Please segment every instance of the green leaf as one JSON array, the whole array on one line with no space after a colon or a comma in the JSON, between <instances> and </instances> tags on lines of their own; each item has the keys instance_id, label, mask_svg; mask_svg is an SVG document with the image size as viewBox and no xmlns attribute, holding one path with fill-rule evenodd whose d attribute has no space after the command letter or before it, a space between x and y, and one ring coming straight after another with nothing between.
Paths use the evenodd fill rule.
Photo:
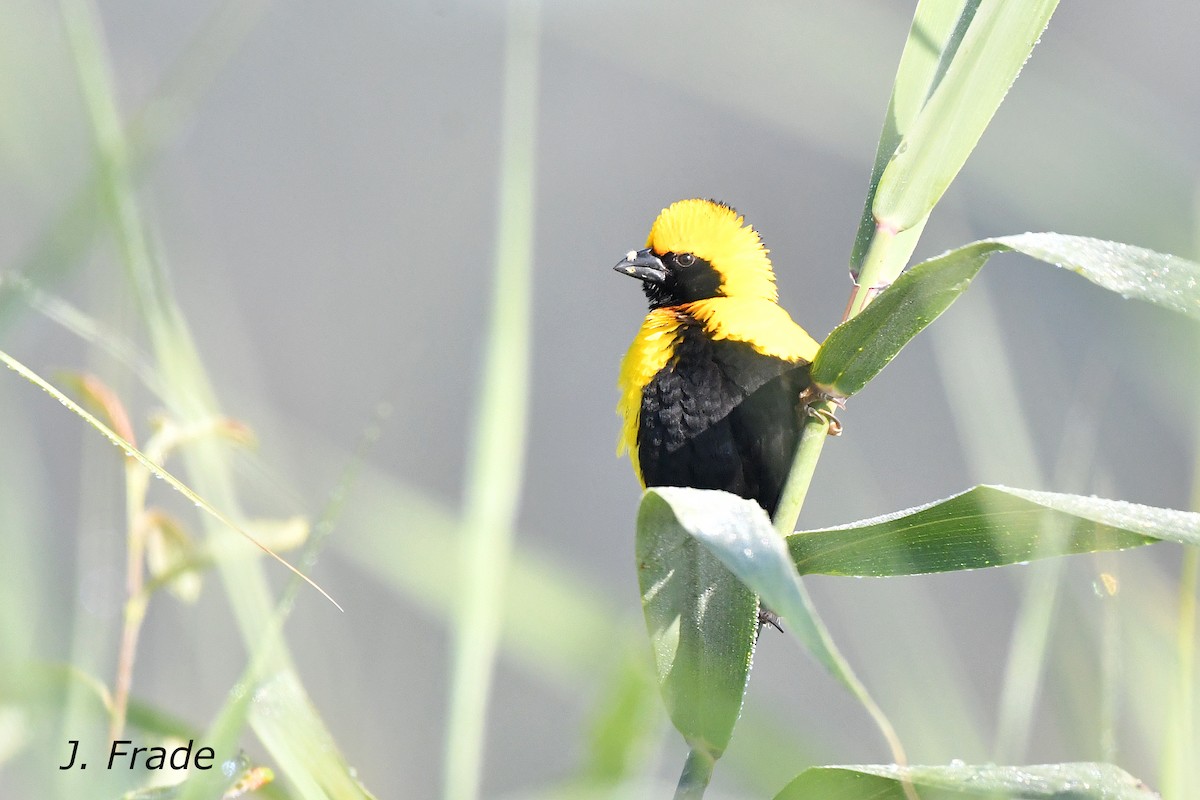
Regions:
<instances>
[{"instance_id":1,"label":"green leaf","mask_svg":"<svg viewBox=\"0 0 1200 800\"><path fill-rule=\"evenodd\" d=\"M906 344L935 319L965 290L993 251L968 246L916 266L903 274L859 314L835 328L822 344L811 368L814 383L837 395L847 398L858 392L895 357Z\"/></svg>"},{"instance_id":2,"label":"green leaf","mask_svg":"<svg viewBox=\"0 0 1200 800\"><path fill-rule=\"evenodd\" d=\"M815 609L793 565L784 540L759 504L722 491L658 486L646 491L639 515L639 575L642 581L643 601L655 646L660 675L671 673L670 655L684 650L674 645L669 634L655 633L671 627L696 608L712 610L718 601L706 577L689 583L691 561L716 564L715 575L720 577L722 590L728 581L749 587L773 611L786 620L786 629L866 707L898 759L903 752L892 726L841 655ZM742 639L733 641L728 655L722 655L723 639L708 647L707 657L728 660L723 669L733 675L740 663ZM662 557L649 571L641 542L655 540ZM662 581L678 580L682 576L674 596L664 596ZM648 598L663 605L653 624ZM668 709L686 739L690 735L680 724L668 698ZM750 638L744 664L748 667L754 637ZM732 686L732 681L722 681L722 686Z\"/></svg>"},{"instance_id":3,"label":"green leaf","mask_svg":"<svg viewBox=\"0 0 1200 800\"><path fill-rule=\"evenodd\" d=\"M1143 300L1200 320L1200 263L1132 245L1084 237L1048 233L1026 233L987 240L1000 248L1015 251L1076 273L1099 285L1126 298Z\"/></svg>"},{"instance_id":4,"label":"green leaf","mask_svg":"<svg viewBox=\"0 0 1200 800\"><path fill-rule=\"evenodd\" d=\"M720 757L727 745L740 712L752 661L757 625L758 599L703 546L691 536L659 489L647 491L639 510L636 552L643 609L652 645L661 694L671 720L693 750L706 754L712 760ZM740 508L733 511L728 507L718 510L711 524L732 525ZM764 520L766 512L754 505Z\"/></svg>"},{"instance_id":5,"label":"green leaf","mask_svg":"<svg viewBox=\"0 0 1200 800\"><path fill-rule=\"evenodd\" d=\"M967 0L961 3L924 0L918 5L898 71L851 260L851 276L870 291L891 284L910 258L932 210L970 155L1020 70L1057 5L1057 0ZM855 316L870 299L870 294L852 299L848 316Z\"/></svg>"},{"instance_id":6,"label":"green leaf","mask_svg":"<svg viewBox=\"0 0 1200 800\"><path fill-rule=\"evenodd\" d=\"M687 534L705 545L733 575L759 595L765 605L788 621L787 628L839 679L844 666L839 657L826 646L828 634L817 618L793 564L783 538L773 527L765 512L758 504L725 492L674 487L659 487L648 490L643 507L651 502L650 497L669 506L675 523Z\"/></svg>"},{"instance_id":7,"label":"green leaf","mask_svg":"<svg viewBox=\"0 0 1200 800\"><path fill-rule=\"evenodd\" d=\"M960 765L900 768L892 765L815 767L804 771L775 796L775 800L905 800L903 780L906 776L923 800L963 800L970 798L1037 800L1155 800L1159 797L1141 782L1116 766L1096 763L1067 763L1019 767Z\"/></svg>"},{"instance_id":8,"label":"green leaf","mask_svg":"<svg viewBox=\"0 0 1200 800\"><path fill-rule=\"evenodd\" d=\"M908 133L958 49L977 4L973 3L966 8L959 8L954 4L926 0L917 7L896 75L883 129L880 136L865 204L851 260L851 276L857 278L876 228L872 207L880 179L904 137ZM905 232L903 241L897 240L889 250L889 261L883 270L893 276L899 273L909 258L924 227L923 222Z\"/></svg>"},{"instance_id":9,"label":"green leaf","mask_svg":"<svg viewBox=\"0 0 1200 800\"><path fill-rule=\"evenodd\" d=\"M1200 320L1200 263L1130 245L1056 233L1029 233L976 241L910 268L857 316L834 329L823 344L812 367L814 382L839 396L848 397L859 391L900 352L899 351L961 295L987 260L998 252L1014 251L1074 272L1098 285L1129 298L1144 300Z\"/></svg>"},{"instance_id":10,"label":"green leaf","mask_svg":"<svg viewBox=\"0 0 1200 800\"><path fill-rule=\"evenodd\" d=\"M840 527L795 533L787 537L788 547L799 573L863 576L911 575L1007 565L1049 556L1124 549L1166 540L1200 546L1200 513L1177 511L1100 498L981 485L935 503Z\"/></svg>"},{"instance_id":11,"label":"green leaf","mask_svg":"<svg viewBox=\"0 0 1200 800\"><path fill-rule=\"evenodd\" d=\"M968 23L962 39L911 129L905 134L880 178L871 210L878 224L894 232L912 228L926 217L963 166L1031 52L1056 7L1056 0L978 0L964 4L961 21ZM922 35L915 26L912 35Z\"/></svg>"}]
</instances>

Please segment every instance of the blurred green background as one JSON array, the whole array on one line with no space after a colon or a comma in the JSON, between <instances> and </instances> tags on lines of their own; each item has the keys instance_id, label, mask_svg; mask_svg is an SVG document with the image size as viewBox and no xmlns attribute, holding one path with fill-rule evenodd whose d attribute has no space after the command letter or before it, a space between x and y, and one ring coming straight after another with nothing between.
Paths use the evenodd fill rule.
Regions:
<instances>
[{"instance_id":1,"label":"blurred green background","mask_svg":"<svg viewBox=\"0 0 1200 800\"><path fill-rule=\"evenodd\" d=\"M358 777L379 797L434 797L440 784L455 566L452 544L480 381L495 241L504 11L498 2L162 4L133 0L98 7L122 113L135 124L141 210L224 409L256 432L259 448L236 456L239 498L250 516L319 515L339 485L349 494L314 576L346 609L345 615L305 590L286 629L301 679ZM714 196L744 211L773 252L784 306L819 339L840 320L849 288L846 265L912 3L849 1L796 4L546 3L541 14L530 423L507 632L495 678L483 781L485 796L549 794L597 764L596 722L614 708L626 664L647 662L631 547L639 491L628 465L615 459L617 365L645 310L639 289L609 270L625 251L641 245L657 210L678 197ZM1200 334L1187 320L1115 297L1071 275L1005 255L843 413L846 435L828 444L800 525L814 528L916 505L984 482L1098 495L1175 508L1196 508ZM987 236L1038 229L1093 236L1199 259L1200 6L1095 2L1062 4L991 128L931 219L917 258ZM43 374L86 369L117 389L143 438L161 401L100 344L123 338L148 348L111 232L92 233L93 137L57 5L37 0L0 1L0 347ZM0 386L0 669L69 662L111 684L124 594L123 474L118 452L47 396L7 371ZM1175 669L1180 547L1159 547L1064 561L1049 622L1043 684L1028 683L1033 711L1027 739L1005 754L1013 762L1109 760L1156 784L1170 716L1179 711ZM883 581L813 578L808 584L833 633L898 728L914 763L993 760L1014 623L1036 566ZM741 726L711 796L765 796L809 764L883 761L887 754L865 713L788 638L763 636ZM151 602L134 679L135 696L204 729L221 706L247 658L220 581L210 578L194 607L162 595ZM53 713L30 719L19 697L0 698L0 796L61 796L56 770L72 737ZM655 710L631 771L641 786L674 780L685 749ZM51 296L72 302L107 333L85 340L40 313L17 273ZM380 428L356 482L342 484L366 428ZM190 507L157 484L153 498L199 529ZM1097 590L1102 572L1117 577L1116 595ZM264 750L248 733L241 743L260 761Z\"/></svg>"}]
</instances>

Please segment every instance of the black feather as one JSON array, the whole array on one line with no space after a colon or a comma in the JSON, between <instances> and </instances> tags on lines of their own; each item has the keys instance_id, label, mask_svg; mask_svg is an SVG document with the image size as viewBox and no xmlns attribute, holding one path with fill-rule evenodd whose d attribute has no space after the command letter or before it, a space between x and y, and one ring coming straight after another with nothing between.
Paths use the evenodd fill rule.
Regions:
<instances>
[{"instance_id":1,"label":"black feather","mask_svg":"<svg viewBox=\"0 0 1200 800\"><path fill-rule=\"evenodd\" d=\"M800 431L799 395L809 383L808 365L799 365L759 353L747 342L711 339L699 325L684 326L671 360L643 389L637 444L639 463L646 486L684 486L724 490L756 501L773 515L798 443Z\"/></svg>"}]
</instances>

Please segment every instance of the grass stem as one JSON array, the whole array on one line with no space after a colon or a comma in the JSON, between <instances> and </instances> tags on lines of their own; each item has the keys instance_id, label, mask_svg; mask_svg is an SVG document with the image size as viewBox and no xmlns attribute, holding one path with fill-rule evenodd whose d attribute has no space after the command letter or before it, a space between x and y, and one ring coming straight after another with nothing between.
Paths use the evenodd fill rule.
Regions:
<instances>
[{"instance_id":1,"label":"grass stem","mask_svg":"<svg viewBox=\"0 0 1200 800\"><path fill-rule=\"evenodd\" d=\"M464 591L457 615L445 745L443 785L446 800L472 800L480 795L488 702L499 637L507 574L521 485L527 424L531 335L536 120L539 53L539 12L536 0L512 0L509 4L504 68L495 278L484 368L467 479L460 566Z\"/></svg>"},{"instance_id":2,"label":"grass stem","mask_svg":"<svg viewBox=\"0 0 1200 800\"><path fill-rule=\"evenodd\" d=\"M715 764L715 759L708 753L700 749L693 748L689 752L674 795L674 800L698 800L703 797L705 791L711 779Z\"/></svg>"}]
</instances>

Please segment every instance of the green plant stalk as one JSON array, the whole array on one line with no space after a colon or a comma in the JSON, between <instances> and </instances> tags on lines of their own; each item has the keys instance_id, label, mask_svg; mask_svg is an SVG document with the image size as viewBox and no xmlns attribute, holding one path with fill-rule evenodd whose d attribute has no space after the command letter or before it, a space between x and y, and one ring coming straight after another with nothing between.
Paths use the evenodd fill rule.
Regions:
<instances>
[{"instance_id":1,"label":"green plant stalk","mask_svg":"<svg viewBox=\"0 0 1200 800\"><path fill-rule=\"evenodd\" d=\"M848 320L858 315L873 299L876 294L891 283L905 266L892 251L899 235L906 233L892 230L877 223L866 250L843 320ZM905 261L916 243L914 236L904 236L904 243L912 245L904 256ZM923 229L923 224L915 229L917 237Z\"/></svg>"},{"instance_id":2,"label":"green plant stalk","mask_svg":"<svg viewBox=\"0 0 1200 800\"><path fill-rule=\"evenodd\" d=\"M786 537L794 531L808 493L836 408L832 400L821 400L809 407L810 417L802 429L799 443L772 522L777 532ZM818 623L818 629L827 649L838 665L841 679L870 715L886 741L896 764L907 765L907 759L903 746L891 722L857 677L812 608L812 619ZM845 315L845 320L855 316L869 304L876 294L874 290L888 266L896 260L891 248L896 241L895 235L877 227L850 298ZM907 800L919 800L911 783L906 777L901 784ZM869 291L859 291L865 285Z\"/></svg>"},{"instance_id":3,"label":"green plant stalk","mask_svg":"<svg viewBox=\"0 0 1200 800\"><path fill-rule=\"evenodd\" d=\"M830 401L820 401L809 410L811 415L802 429L800 442L790 471L781 493L781 498L772 521L777 531L784 536L790 535L795 529L829 430L828 415L832 415L834 407Z\"/></svg>"},{"instance_id":4,"label":"green plant stalk","mask_svg":"<svg viewBox=\"0 0 1200 800\"><path fill-rule=\"evenodd\" d=\"M490 325L466 491L460 567L463 591L454 632L454 650L444 760L443 789L446 800L474 800L480 793L487 712L493 669L501 632L505 588L521 486L527 426L531 338L536 119L539 54L539 10L537 0L509 0L504 69L495 277Z\"/></svg>"},{"instance_id":5,"label":"green plant stalk","mask_svg":"<svg viewBox=\"0 0 1200 800\"><path fill-rule=\"evenodd\" d=\"M125 603L123 611L123 625L118 656L116 679L114 684L113 701L110 718L109 741L115 741L120 738L125 725L132 684L133 671L141 627L146 615L149 594L142 591L140 580L136 588L136 593L129 596Z\"/></svg>"},{"instance_id":6,"label":"green plant stalk","mask_svg":"<svg viewBox=\"0 0 1200 800\"><path fill-rule=\"evenodd\" d=\"M148 587L145 582L148 515L146 503L151 472L130 452L125 458L127 544L126 581L126 600L123 611L123 625L118 656L109 734L109 741L118 740L124 728L132 685L133 672L140 632L153 591L166 583L152 582ZM164 463L171 444L161 442L161 433L152 437L146 444L145 457L160 465ZM210 433L212 429L206 425L203 430Z\"/></svg>"},{"instance_id":7,"label":"green plant stalk","mask_svg":"<svg viewBox=\"0 0 1200 800\"><path fill-rule=\"evenodd\" d=\"M820 401L809 408L812 416L802 429L799 443L773 519L776 529L783 535L791 534L795 529L822 450L829 431L829 421L835 410L832 402ZM892 281L904 266L895 267L896 256L892 251L897 239L896 233L877 225L866 251L842 321L853 318L863 311L877 294L879 289ZM901 243L907 248L910 243L906 238Z\"/></svg>"},{"instance_id":8,"label":"green plant stalk","mask_svg":"<svg viewBox=\"0 0 1200 800\"><path fill-rule=\"evenodd\" d=\"M124 728L140 629L145 618L149 595L144 592L144 564L146 545L145 528L143 524L149 473L131 455L125 458L127 543L126 580L126 600L123 612L123 626L118 656L109 733L110 742L119 739Z\"/></svg>"},{"instance_id":9,"label":"green plant stalk","mask_svg":"<svg viewBox=\"0 0 1200 800\"><path fill-rule=\"evenodd\" d=\"M1200 736L1194 715L1195 703L1194 681L1195 669L1197 606L1200 587L1200 548L1184 548L1179 589L1179 616L1176 636L1177 674L1166 735L1159 782L1163 800L1183 800L1195 796L1200 789L1200 769L1192 763L1200 743ZM1193 467L1191 508L1200 512L1200 435L1193 444L1197 460ZM1193 210L1197 213L1193 229L1197 238L1192 254L1200 253L1200 182L1195 187Z\"/></svg>"},{"instance_id":10,"label":"green plant stalk","mask_svg":"<svg viewBox=\"0 0 1200 800\"><path fill-rule=\"evenodd\" d=\"M117 108L98 13L87 0L60 0L60 10L96 142L101 181L126 273L138 309L146 325L166 390L163 400L175 416L185 422L217 415L217 402L184 319L175 304L151 249L134 190L128 144ZM365 796L313 706L304 694L285 645L260 647L276 616L261 562L251 558L221 559L219 568L243 638L252 654L263 653L265 679L287 688L293 701L273 708L272 713L250 714L251 724L282 770L305 796L351 798ZM235 484L225 451L213 442L200 442L186 454L189 471L201 496L238 517ZM227 541L234 535L226 525L207 522L208 535L215 541ZM295 747L291 742L315 742L317 746ZM247 697L253 695L256 687L243 687Z\"/></svg>"},{"instance_id":11,"label":"green plant stalk","mask_svg":"<svg viewBox=\"0 0 1200 800\"><path fill-rule=\"evenodd\" d=\"M133 173L140 174L146 170L191 118L207 90L214 84L221 70L251 33L268 10L271 0L225 0L208 17L188 44L184 53L169 69L153 94L131 119L126 134ZM95 170L33 242L12 272L25 278L35 278L37 284L44 285L82 263L82 253L94 238L103 219L97 207L106 197L107 187L101 170ZM18 282L0 281L0 332L15 318L12 312L21 296L28 293Z\"/></svg>"},{"instance_id":12,"label":"green plant stalk","mask_svg":"<svg viewBox=\"0 0 1200 800\"><path fill-rule=\"evenodd\" d=\"M851 257L851 277L860 284L860 274L878 225L873 206L882 176L907 134L915 124L960 47L974 12L966 7L958 9L949 4L930 2L918 2L896 76L877 150L863 212ZM883 271L894 278L903 268L913 252L928 219L927 213L920 222L897 234L895 246L889 248ZM979 0L971 0L976 8Z\"/></svg>"},{"instance_id":13,"label":"green plant stalk","mask_svg":"<svg viewBox=\"0 0 1200 800\"><path fill-rule=\"evenodd\" d=\"M1183 800L1195 796L1196 765L1194 761L1198 743L1194 717L1195 699L1194 679L1195 669L1197 606L1197 594L1200 587L1200 548L1185 548L1179 591L1180 608L1176 641L1177 657L1177 675L1175 692L1173 730L1168 736L1161 784L1164 800Z\"/></svg>"},{"instance_id":14,"label":"green plant stalk","mask_svg":"<svg viewBox=\"0 0 1200 800\"><path fill-rule=\"evenodd\" d=\"M294 574L283 590L274 610L270 623L224 705L207 732L197 737L212 746L219 753L232 751L250 710L250 703L254 694L244 688L260 686L278 648L283 646L282 630L294 607L295 597L303 585L299 577ZM373 422L363 434L356 452L314 526L298 562L308 568L314 563L324 541L331 533L347 502L348 488L359 478L367 451L379 437L379 426ZM188 778L179 800L206 800L219 790L222 778L212 772L198 772ZM173 578L173 574L165 574L148 583L143 593L150 594L159 585L166 585ZM327 746L320 738L312 737L306 744L318 747ZM200 564L191 565L184 564L171 572L202 568ZM359 786L360 796L374 800L364 787ZM325 796L317 786L311 794ZM301 694L297 701L305 702Z\"/></svg>"},{"instance_id":15,"label":"green plant stalk","mask_svg":"<svg viewBox=\"0 0 1200 800\"><path fill-rule=\"evenodd\" d=\"M1184 549L1179 587L1179 607L1176 637L1176 654L1177 675L1168 717L1164 751L1161 767L1160 786L1164 800L1185 800L1195 796L1198 771L1194 762L1200 738L1197 733L1194 711L1196 700L1194 687L1198 593L1200 589L1200 548L1190 547ZM1200 461L1198 461L1193 474L1192 508L1200 511Z\"/></svg>"},{"instance_id":16,"label":"green plant stalk","mask_svg":"<svg viewBox=\"0 0 1200 800\"><path fill-rule=\"evenodd\" d=\"M1104 589L1105 594L1101 596L1100 663L1100 692L1097 739L1099 756L1104 762L1115 763L1118 757L1118 724L1120 717L1121 686L1124 645L1121 628L1120 603ZM1115 569L1115 559L1102 557L1098 561L1102 564L1108 563ZM1104 587L1103 575L1099 580ZM1111 569L1104 569L1107 574Z\"/></svg>"},{"instance_id":17,"label":"green plant stalk","mask_svg":"<svg viewBox=\"0 0 1200 800\"><path fill-rule=\"evenodd\" d=\"M710 754L699 748L692 748L689 752L674 795L674 800L698 800L703 797L705 791L711 779L715 764L715 760Z\"/></svg>"},{"instance_id":18,"label":"green plant stalk","mask_svg":"<svg viewBox=\"0 0 1200 800\"><path fill-rule=\"evenodd\" d=\"M972 332L968 345L966 323L956 318L946 318L931 341L954 424L973 472L982 475L1001 473L1024 475L1031 485L1045 485L1045 480L1039 469L1034 440L1020 411L1016 374L1004 344L1002 330L985 287L975 287ZM1057 598L1061 564L1038 562L1019 576L1024 579L1019 607L1010 636L991 757L998 763L1008 763L1021 757L1025 749L1036 700L1041 687L1043 666ZM998 407L1014 410L1006 420L1007 434L999 444L992 443L986 433L992 429L987 407L978 398L990 397ZM1037 548L1041 558L1055 553L1053 536Z\"/></svg>"},{"instance_id":19,"label":"green plant stalk","mask_svg":"<svg viewBox=\"0 0 1200 800\"><path fill-rule=\"evenodd\" d=\"M1042 686L1046 652L1052 631L1062 573L1062 562L1058 559L1029 566L1032 571L1024 590L1010 642L999 706L999 717L993 755L995 763L1019 763L1024 760L1039 694Z\"/></svg>"}]
</instances>

